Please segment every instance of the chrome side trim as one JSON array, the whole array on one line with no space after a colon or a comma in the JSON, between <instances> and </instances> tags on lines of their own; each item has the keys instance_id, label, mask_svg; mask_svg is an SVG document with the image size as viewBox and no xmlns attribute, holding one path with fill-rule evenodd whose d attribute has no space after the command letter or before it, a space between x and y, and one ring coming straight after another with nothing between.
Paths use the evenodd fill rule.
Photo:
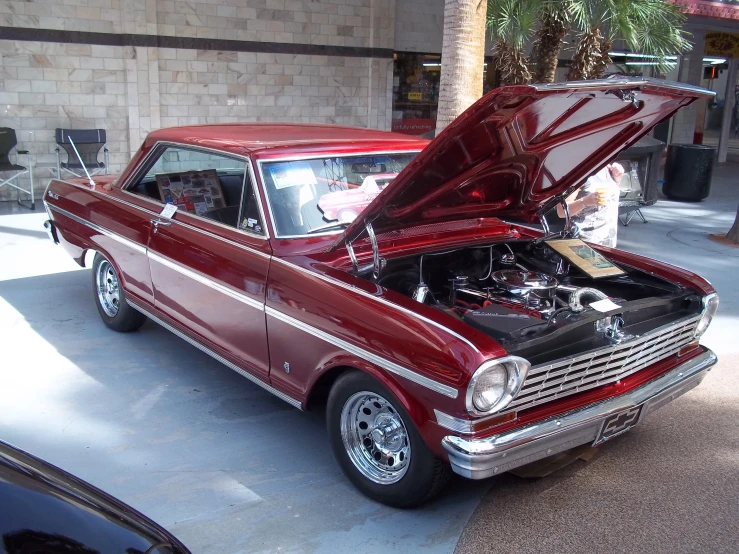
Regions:
<instances>
[{"instance_id":1,"label":"chrome side trim","mask_svg":"<svg viewBox=\"0 0 739 554\"><path fill-rule=\"evenodd\" d=\"M434 408L434 412L438 424L445 428L458 433L467 435L472 434L476 431L473 426L478 420L473 421L459 418L449 415Z\"/></svg>"},{"instance_id":2,"label":"chrome side trim","mask_svg":"<svg viewBox=\"0 0 739 554\"><path fill-rule=\"evenodd\" d=\"M67 211L50 204L48 204L48 208L61 214L85 226L94 230L99 233L112 239L142 254L147 254L147 248L118 234L85 220Z\"/></svg>"},{"instance_id":3,"label":"chrome side trim","mask_svg":"<svg viewBox=\"0 0 739 554\"><path fill-rule=\"evenodd\" d=\"M309 325L266 305L265 310L268 315L307 333L323 340L374 364L388 371L450 398L456 398L459 392L456 388L440 383L397 364L391 361Z\"/></svg>"},{"instance_id":4,"label":"chrome side trim","mask_svg":"<svg viewBox=\"0 0 739 554\"><path fill-rule=\"evenodd\" d=\"M147 316L150 319L176 335L198 349L207 354L247 379L295 407L299 409L303 409L302 402L287 395L269 385L218 354L184 333L154 315L148 310L127 298L126 302L133 308Z\"/></svg>"},{"instance_id":5,"label":"chrome side trim","mask_svg":"<svg viewBox=\"0 0 739 554\"><path fill-rule=\"evenodd\" d=\"M174 218L172 221L189 229L206 235L246 251L268 259L271 258L271 255L261 251L231 240L181 221ZM88 192L92 192L112 201L117 202L145 213L149 216L158 216L161 210L157 211L150 210L111 195L103 194L96 190L92 190L88 187L65 181L54 179L68 185L84 190ZM127 191L120 190L121 192L149 202L161 208L165 205L149 198L133 194ZM232 230L240 231L239 230L219 223L211 220L200 218L216 225ZM258 236L241 230L241 232L250 237L266 240L264 236Z\"/></svg>"},{"instance_id":6,"label":"chrome side trim","mask_svg":"<svg viewBox=\"0 0 739 554\"><path fill-rule=\"evenodd\" d=\"M593 443L598 440L607 417L641 406L641 412L636 424L658 409L697 386L718 359L713 352L708 350L643 385L626 393L555 416L484 438L476 439L450 435L442 439L442 445L448 454L453 470L462 476L473 479L483 479L584 444Z\"/></svg>"},{"instance_id":7,"label":"chrome side trim","mask_svg":"<svg viewBox=\"0 0 739 554\"><path fill-rule=\"evenodd\" d=\"M258 301L236 290L226 286L206 276L192 270L176 262L149 250L148 255L149 259L159 263L214 290L231 297L238 301L264 312L264 303Z\"/></svg>"},{"instance_id":8,"label":"chrome side trim","mask_svg":"<svg viewBox=\"0 0 739 554\"><path fill-rule=\"evenodd\" d=\"M158 215L161 210L157 211L148 210L137 205L111 195L102 193L96 189L92 189L88 186L82 185L65 180L64 179L52 178L50 181L49 186L54 181L83 190L87 192L91 192L97 195L118 203L143 211L148 215ZM138 198L146 198L144 197L135 196Z\"/></svg>"},{"instance_id":9,"label":"chrome side trim","mask_svg":"<svg viewBox=\"0 0 739 554\"><path fill-rule=\"evenodd\" d=\"M333 284L350 291L368 298L406 314L435 327L447 333L467 345L476 353L480 353L480 350L469 340L441 324L423 316L409 309L396 304L339 280L310 270L293 263L277 257L272 257L273 262L277 262L309 275Z\"/></svg>"},{"instance_id":10,"label":"chrome side trim","mask_svg":"<svg viewBox=\"0 0 739 554\"><path fill-rule=\"evenodd\" d=\"M572 81L564 83L551 83L533 84L527 85L538 91L555 90L587 90L597 88L635 87L648 85L661 88L666 88L672 90L698 93L705 98L716 93L703 88L691 85L647 77L638 77L632 78L624 77L626 78L602 79L587 81Z\"/></svg>"}]
</instances>

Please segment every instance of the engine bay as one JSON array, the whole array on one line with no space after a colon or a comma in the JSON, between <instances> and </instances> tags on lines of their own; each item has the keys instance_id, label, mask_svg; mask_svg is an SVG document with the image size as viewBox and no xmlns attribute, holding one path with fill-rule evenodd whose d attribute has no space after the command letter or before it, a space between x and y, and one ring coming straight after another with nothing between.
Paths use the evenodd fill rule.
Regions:
<instances>
[{"instance_id":1,"label":"engine bay","mask_svg":"<svg viewBox=\"0 0 739 554\"><path fill-rule=\"evenodd\" d=\"M540 363L625 341L694 314L700 314L701 298L696 292L638 269L620 266L624 273L617 276L592 278L541 240L502 243L464 248L387 260L376 283L440 310L497 340L510 352L526 357L533 363Z\"/></svg>"}]
</instances>

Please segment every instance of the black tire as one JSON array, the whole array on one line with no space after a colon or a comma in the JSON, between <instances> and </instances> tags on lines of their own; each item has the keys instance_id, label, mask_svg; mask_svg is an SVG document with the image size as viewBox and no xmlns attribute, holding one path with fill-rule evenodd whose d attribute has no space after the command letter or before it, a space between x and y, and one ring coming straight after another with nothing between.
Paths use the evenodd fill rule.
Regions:
<instances>
[{"instance_id":1,"label":"black tire","mask_svg":"<svg viewBox=\"0 0 739 554\"><path fill-rule=\"evenodd\" d=\"M99 313L106 326L118 332L130 332L139 329L146 320L146 316L131 307L125 300L125 293L122 287L115 266L102 254L96 253L92 266L92 280L94 300ZM117 299L109 300L110 296L100 293L98 282L98 276L101 272L109 276L111 271L117 285ZM111 279L104 280L101 274L101 281L103 285ZM104 301L102 297L107 297Z\"/></svg>"},{"instance_id":2,"label":"black tire","mask_svg":"<svg viewBox=\"0 0 739 554\"><path fill-rule=\"evenodd\" d=\"M409 415L393 394L372 377L360 371L352 371L341 375L332 388L328 398L326 414L329 438L334 454L345 475L363 494L378 502L398 508L412 508L427 501L439 493L447 483L451 474L451 468L436 457L428 448ZM364 474L352 460L342 437L342 412L348 401L363 392L374 393L383 398L400 417L405 428L410 445L409 457L410 461L405 472L397 482L386 484L375 482Z\"/></svg>"}]
</instances>

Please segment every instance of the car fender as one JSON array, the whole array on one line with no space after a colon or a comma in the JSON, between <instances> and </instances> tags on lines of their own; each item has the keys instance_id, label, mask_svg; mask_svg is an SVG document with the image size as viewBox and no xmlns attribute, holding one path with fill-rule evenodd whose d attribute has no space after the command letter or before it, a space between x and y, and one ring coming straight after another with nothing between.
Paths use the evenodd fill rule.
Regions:
<instances>
[{"instance_id":1,"label":"car fender","mask_svg":"<svg viewBox=\"0 0 739 554\"><path fill-rule=\"evenodd\" d=\"M317 387L326 382L326 377L333 384L339 373L355 370L361 371L369 375L391 392L410 416L416 426L420 429L429 418L428 410L417 400L416 396L409 392L400 380L395 378L386 371L365 360L349 354L341 354L330 359L317 368L307 386L307 404L316 393Z\"/></svg>"}]
</instances>

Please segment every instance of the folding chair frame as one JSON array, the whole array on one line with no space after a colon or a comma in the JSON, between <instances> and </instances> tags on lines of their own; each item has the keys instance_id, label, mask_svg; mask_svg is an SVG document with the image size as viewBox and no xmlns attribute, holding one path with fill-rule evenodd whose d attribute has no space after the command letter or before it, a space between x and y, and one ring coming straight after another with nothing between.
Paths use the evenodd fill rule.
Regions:
<instances>
[{"instance_id":1,"label":"folding chair frame","mask_svg":"<svg viewBox=\"0 0 739 554\"><path fill-rule=\"evenodd\" d=\"M35 210L35 201L33 175L31 157L28 150L16 150L16 165L21 165L17 163L19 155L26 155L28 158L28 163L26 168L20 172L20 170L11 177L0 182L0 188L6 185L26 194L30 195L30 204L27 204L21 201L20 194L18 196L18 204L30 209L31 210ZM30 190L24 189L17 182L13 182L25 174L29 174L30 182Z\"/></svg>"},{"instance_id":2,"label":"folding chair frame","mask_svg":"<svg viewBox=\"0 0 739 554\"><path fill-rule=\"evenodd\" d=\"M635 215L639 216L643 223L648 223L643 214L640 208L630 211L622 216L619 216L619 220L624 227L628 226Z\"/></svg>"},{"instance_id":3,"label":"folding chair frame","mask_svg":"<svg viewBox=\"0 0 739 554\"><path fill-rule=\"evenodd\" d=\"M57 160L56 167L50 168L52 172L55 172L57 177L61 179L61 172L65 171L78 178L86 178L84 171L78 173L77 171L67 168L63 168L61 165L61 152L59 147L55 148ZM104 156L104 168L96 168L89 172L91 176L103 172L107 175L109 171L109 152L108 148L104 146L103 148Z\"/></svg>"}]
</instances>

